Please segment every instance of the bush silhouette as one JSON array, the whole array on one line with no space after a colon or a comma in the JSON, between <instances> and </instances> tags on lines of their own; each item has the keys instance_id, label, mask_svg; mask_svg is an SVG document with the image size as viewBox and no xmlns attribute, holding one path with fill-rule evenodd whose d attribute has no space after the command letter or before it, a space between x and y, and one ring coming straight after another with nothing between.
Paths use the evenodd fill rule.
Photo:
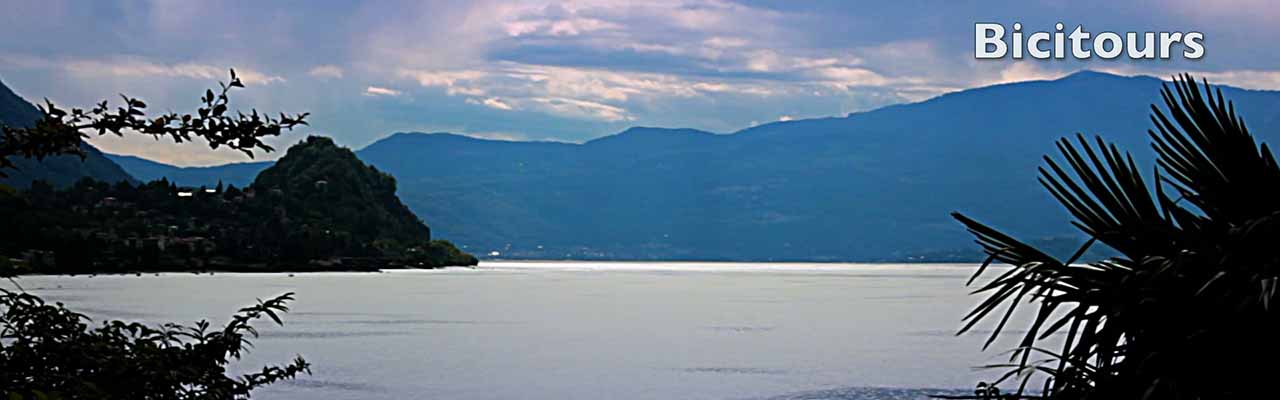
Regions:
<instances>
[{"instance_id":1,"label":"bush silhouette","mask_svg":"<svg viewBox=\"0 0 1280 400\"><path fill-rule=\"evenodd\" d=\"M258 335L250 323L265 316L280 324L279 314L288 310L287 303L294 298L291 292L242 309L222 329L210 329L209 322L201 321L192 326L167 324L155 327L120 321L107 321L90 330L85 316L66 309L60 304L49 304L31 294L0 289L0 339L5 342L0 348L0 386L7 399L233 399L248 398L252 389L309 372L309 364L300 357L286 365L265 367L261 371L235 378L228 376L225 369L229 362L239 359L250 344L248 338Z\"/></svg>"}]
</instances>

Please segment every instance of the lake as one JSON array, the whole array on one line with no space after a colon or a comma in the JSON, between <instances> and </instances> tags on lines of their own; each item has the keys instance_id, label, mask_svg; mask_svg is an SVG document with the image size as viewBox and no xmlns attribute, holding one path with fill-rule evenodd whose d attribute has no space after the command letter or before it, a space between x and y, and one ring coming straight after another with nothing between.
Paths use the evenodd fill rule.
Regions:
<instances>
[{"instance_id":1,"label":"lake","mask_svg":"<svg viewBox=\"0 0 1280 400\"><path fill-rule=\"evenodd\" d=\"M170 274L135 276L24 277L19 281L29 290L96 318L188 323L205 317L218 324L242 305L293 290L298 296L282 327L261 323L262 336L239 368L255 368L267 363L283 363L300 353L313 364L314 375L254 392L261 399L786 399L917 399L950 388L969 392L976 382L999 375L997 371L974 371L973 366L1002 360L1000 353L1012 343L1012 336L981 353L982 333L955 337L962 315L978 301L963 284L977 266L925 264L784 264L597 262L501 262L484 262L476 269L414 270L373 273L251 274Z\"/></svg>"}]
</instances>

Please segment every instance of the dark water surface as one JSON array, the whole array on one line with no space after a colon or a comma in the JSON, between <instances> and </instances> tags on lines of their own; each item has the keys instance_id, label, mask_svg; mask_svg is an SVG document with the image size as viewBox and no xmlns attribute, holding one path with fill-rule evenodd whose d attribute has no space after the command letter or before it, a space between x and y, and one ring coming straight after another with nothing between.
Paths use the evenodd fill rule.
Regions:
<instances>
[{"instance_id":1,"label":"dark water surface","mask_svg":"<svg viewBox=\"0 0 1280 400\"><path fill-rule=\"evenodd\" d=\"M978 301L963 285L974 265L668 263L547 262L485 262L477 269L367 273L165 275L22 278L24 287L99 319L113 318L162 322L190 322L206 317L219 324L240 306L292 290L298 298L283 327L260 324L263 334L241 368L253 368L268 362L284 362L301 353L314 365L314 375L257 392L260 399L726 399L919 399L945 388L971 388L977 381L998 374L970 367L1001 360L997 351L979 352L982 335L953 336L963 314Z\"/></svg>"}]
</instances>

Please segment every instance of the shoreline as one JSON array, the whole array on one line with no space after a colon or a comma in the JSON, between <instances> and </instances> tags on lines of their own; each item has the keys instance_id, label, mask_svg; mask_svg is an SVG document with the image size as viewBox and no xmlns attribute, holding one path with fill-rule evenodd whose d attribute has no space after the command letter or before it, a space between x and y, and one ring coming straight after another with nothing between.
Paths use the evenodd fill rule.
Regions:
<instances>
[{"instance_id":1,"label":"shoreline","mask_svg":"<svg viewBox=\"0 0 1280 400\"><path fill-rule=\"evenodd\" d=\"M973 268L982 263L944 262L797 262L733 261L648 261L626 260L610 261L588 260L482 260L478 266L449 266L426 268L333 269L307 270L274 270L270 271L234 269L230 270L172 271L144 271L61 274L38 273L17 275L17 277L110 277L178 275L216 275L221 274L238 275L353 274L376 274L421 271L469 270L473 271L482 270L498 271L513 270L607 271L625 272L630 271L725 272L766 272L820 270L825 271L854 270L864 267L871 268L905 266L925 268Z\"/></svg>"}]
</instances>

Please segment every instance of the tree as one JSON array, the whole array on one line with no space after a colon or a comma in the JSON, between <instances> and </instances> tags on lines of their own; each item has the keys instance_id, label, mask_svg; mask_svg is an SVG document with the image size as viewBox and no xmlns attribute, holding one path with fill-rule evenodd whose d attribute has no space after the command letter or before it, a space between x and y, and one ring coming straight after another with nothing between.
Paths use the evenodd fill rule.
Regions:
<instances>
[{"instance_id":1,"label":"tree","mask_svg":"<svg viewBox=\"0 0 1280 400\"><path fill-rule=\"evenodd\" d=\"M1280 355L1280 320L1274 303L1280 275L1280 253L1273 250L1280 233L1280 171L1271 150L1264 144L1259 147L1230 102L1205 81L1202 89L1186 74L1161 90L1166 111L1152 105L1152 121L1157 129L1148 131L1158 158L1150 185L1130 155L1099 138L1091 142L1082 135L1057 142L1066 166L1047 156L1040 181L1075 219L1072 224L1092 238L1072 257L1064 261L959 213L953 215L972 232L989 257L973 278L981 277L993 261L1013 266L975 291L989 296L968 315L964 333L980 321L999 318L986 344L992 344L1023 300L1035 305L1034 317L1012 354L1001 381L1020 378L1019 396L1032 376L1042 372L1050 378L1044 397L1059 399L1102 399L1125 398L1198 399L1265 398L1272 368L1260 366ZM1120 256L1082 265L1077 263L1081 253L1096 242L1113 248ZM1042 347L1046 340L1062 340L1060 349Z\"/></svg>"},{"instance_id":2,"label":"tree","mask_svg":"<svg viewBox=\"0 0 1280 400\"><path fill-rule=\"evenodd\" d=\"M287 303L293 299L293 293L288 293L242 309L222 329L212 329L206 320L191 326L167 324L156 327L118 321L108 321L90 330L85 316L66 309L60 304L49 304L31 294L0 289L0 308L5 309L0 321L0 387L7 399L248 399L253 389L309 372L309 364L300 357L285 365L264 367L261 371L234 378L226 375L225 368L229 361L238 360L250 344L248 338L258 335L250 322L266 317L280 324L279 314L288 311Z\"/></svg>"},{"instance_id":3,"label":"tree","mask_svg":"<svg viewBox=\"0 0 1280 400\"><path fill-rule=\"evenodd\" d=\"M250 323L265 316L278 324L294 294L288 293L240 310L222 330L212 330L204 320L189 327L169 323L158 327L110 320L90 330L85 317L56 304L52 306L33 294L25 293L15 279L17 267L4 260L0 264L0 276L8 279L19 291L0 290L0 392L10 399L249 399L252 389L309 372L309 365L300 357L283 366L268 366L260 372L237 377L226 376L225 366L243 355L256 331ZM307 114L272 116L227 112L230 89L244 87L232 69L230 83L219 83L220 91L207 90L202 99L203 105L193 114L170 113L147 119L143 101L122 95L125 105L111 111L106 100L88 110L76 108L66 111L47 101L41 108L43 116L31 128L0 127L0 177L6 168L15 168L11 158L19 157L41 159L51 155L72 154L83 156L80 144L87 132L122 134L130 132L170 138L179 143L201 137L214 149L224 145L253 156L253 150L272 151L261 139L306 123ZM86 191L109 190L109 185L83 182L76 185Z\"/></svg>"},{"instance_id":4,"label":"tree","mask_svg":"<svg viewBox=\"0 0 1280 400\"><path fill-rule=\"evenodd\" d=\"M261 141L264 137L278 136L282 131L306 124L307 113L291 115L281 113L278 118L252 110L248 115L238 111L233 115L228 113L229 95L231 89L245 87L232 69L229 83L219 82L220 90L216 93L210 88L201 98L202 106L193 114L169 113L150 118L145 115L146 103L141 100L121 95L125 105L112 109L106 99L89 109L73 108L65 111L46 99L44 105L39 106L42 116L33 126L24 128L0 126L0 176L4 176L4 169L16 168L11 159L15 157L33 158L40 160L53 155L72 154L85 157L80 144L90 131L102 136L108 133L120 136L128 132L150 135L156 138L168 137L179 143L189 141L196 137L204 139L213 150L223 146L239 150L252 158L254 149L269 152L274 149Z\"/></svg>"}]
</instances>

